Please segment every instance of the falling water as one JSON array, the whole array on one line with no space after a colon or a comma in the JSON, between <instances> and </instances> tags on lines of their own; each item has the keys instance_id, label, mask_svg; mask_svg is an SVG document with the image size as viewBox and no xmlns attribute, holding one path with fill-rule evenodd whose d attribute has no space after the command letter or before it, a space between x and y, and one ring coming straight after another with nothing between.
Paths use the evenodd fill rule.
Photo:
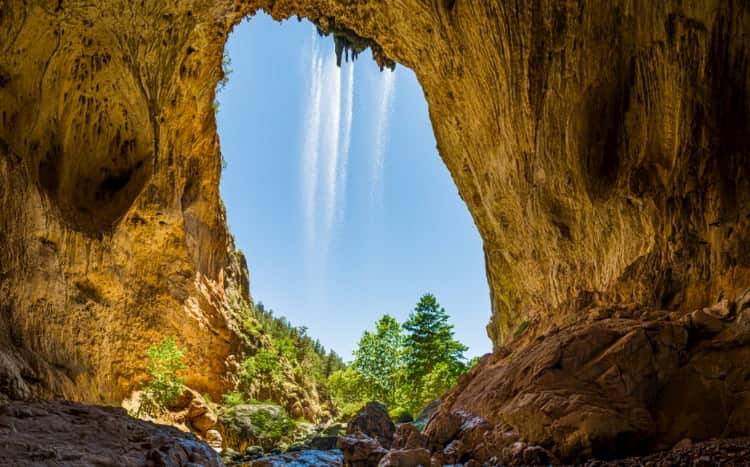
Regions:
<instances>
[{"instance_id":1,"label":"falling water","mask_svg":"<svg viewBox=\"0 0 750 467\"><path fill-rule=\"evenodd\" d=\"M382 77L380 93L379 107L377 113L376 120L374 157L373 158L372 190L373 197L378 193L381 188L383 172L383 167L387 142L387 131L394 91L395 78L396 72L386 70L381 73Z\"/></svg>"},{"instance_id":2,"label":"falling water","mask_svg":"<svg viewBox=\"0 0 750 467\"><path fill-rule=\"evenodd\" d=\"M337 66L335 54L330 54L324 59L318 38L314 36L312 40L312 51L310 63L310 91L308 97L301 170L303 182L303 204L305 208L305 221L308 247L324 253L329 245L336 219L342 217L342 207L346 189L346 173L351 140L353 113L353 63L346 64L347 71L344 84L342 81L342 70ZM345 85L345 95L342 96L342 84Z\"/></svg>"},{"instance_id":3,"label":"falling water","mask_svg":"<svg viewBox=\"0 0 750 467\"><path fill-rule=\"evenodd\" d=\"M305 220L306 236L309 246L315 242L315 226L318 173L319 145L321 116L321 102L322 88L321 84L322 62L315 37L313 39L312 54L310 64L310 74L311 78L310 91L308 98L308 112L306 119L302 164L301 168L303 191L303 204L305 208Z\"/></svg>"}]
</instances>

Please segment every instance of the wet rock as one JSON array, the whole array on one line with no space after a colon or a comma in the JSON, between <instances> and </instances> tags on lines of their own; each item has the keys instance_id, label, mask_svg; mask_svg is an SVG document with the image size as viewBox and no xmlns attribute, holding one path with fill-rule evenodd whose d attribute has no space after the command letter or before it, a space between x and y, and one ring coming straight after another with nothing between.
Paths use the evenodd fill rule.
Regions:
<instances>
[{"instance_id":1,"label":"wet rock","mask_svg":"<svg viewBox=\"0 0 750 467\"><path fill-rule=\"evenodd\" d=\"M339 467L343 465L343 454L339 451L302 450L295 452L289 452L272 456L262 457L248 463L249 467L285 467L289 466L300 467Z\"/></svg>"},{"instance_id":2,"label":"wet rock","mask_svg":"<svg viewBox=\"0 0 750 467\"><path fill-rule=\"evenodd\" d=\"M359 432L353 434L340 437L337 442L337 446L343 454L344 460L344 465L352 467L370 467L376 464L389 452L381 446L378 441Z\"/></svg>"},{"instance_id":3,"label":"wet rock","mask_svg":"<svg viewBox=\"0 0 750 467\"><path fill-rule=\"evenodd\" d=\"M52 401L33 402L10 402L0 407L0 465L20 467L46 465L114 465L126 467L140 467L146 465L158 465L167 467L194 466L218 467L222 465L219 455L213 449L190 434L168 427L132 418L122 408L94 406L70 402Z\"/></svg>"},{"instance_id":4,"label":"wet rock","mask_svg":"<svg viewBox=\"0 0 750 467\"><path fill-rule=\"evenodd\" d=\"M359 432L377 440L384 448L390 448L395 430L395 426L391 419L385 406L377 402L368 402L349 422L347 428L347 434L351 434Z\"/></svg>"}]
</instances>

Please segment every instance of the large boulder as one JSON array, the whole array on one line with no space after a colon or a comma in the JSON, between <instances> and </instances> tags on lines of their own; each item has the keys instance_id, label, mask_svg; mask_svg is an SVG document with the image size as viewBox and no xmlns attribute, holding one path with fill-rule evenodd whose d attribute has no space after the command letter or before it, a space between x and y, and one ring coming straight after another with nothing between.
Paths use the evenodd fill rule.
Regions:
<instances>
[{"instance_id":1,"label":"large boulder","mask_svg":"<svg viewBox=\"0 0 750 467\"><path fill-rule=\"evenodd\" d=\"M39 401L35 402L10 402L0 407L0 465L17 467L49 465L67 465L72 466L107 465L127 467L158 466L168 467L187 466L219 467L223 465L217 453L206 444L198 440L191 434L182 432L174 428L132 418L121 408L86 405L78 403L57 401Z\"/></svg>"},{"instance_id":2,"label":"large boulder","mask_svg":"<svg viewBox=\"0 0 750 467\"><path fill-rule=\"evenodd\" d=\"M684 438L700 441L721 436L741 436L750 430L750 370L740 363L750 361L750 325L739 305L745 295L732 302L666 319L650 320L653 313L635 310L629 313L631 318L604 318L556 331L532 342L525 350L514 353L499 351L481 362L444 396L441 407L424 430L432 448L446 448L457 439L462 442L462 456L484 462L495 456L503 462L541 458L556 458L563 462L582 462L591 457L613 458L669 448Z\"/></svg>"},{"instance_id":3,"label":"large boulder","mask_svg":"<svg viewBox=\"0 0 750 467\"><path fill-rule=\"evenodd\" d=\"M270 450L284 437L294 430L294 424L282 407L271 404L243 404L226 409L219 415L217 426L224 440L224 446L242 452L249 446L258 445L265 450Z\"/></svg>"},{"instance_id":4,"label":"large boulder","mask_svg":"<svg viewBox=\"0 0 750 467\"><path fill-rule=\"evenodd\" d=\"M390 448L395 430L395 426L391 419L385 406L377 402L368 402L352 419L349 423L347 429L347 434L351 434L360 432L378 441L380 445L386 448Z\"/></svg>"}]
</instances>

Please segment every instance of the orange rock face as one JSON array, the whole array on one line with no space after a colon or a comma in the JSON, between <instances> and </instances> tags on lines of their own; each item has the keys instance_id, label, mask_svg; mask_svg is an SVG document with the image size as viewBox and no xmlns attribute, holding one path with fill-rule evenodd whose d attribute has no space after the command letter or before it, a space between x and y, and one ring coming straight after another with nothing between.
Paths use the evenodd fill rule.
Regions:
<instances>
[{"instance_id":1,"label":"orange rock face","mask_svg":"<svg viewBox=\"0 0 750 467\"><path fill-rule=\"evenodd\" d=\"M590 367L604 354L559 361L586 375L585 380L612 389L600 397L622 398L628 413L616 415L596 410L612 430L667 442L645 427L662 426L658 413L639 410L654 403L651 384L676 384L675 376L705 388L674 404L710 403L716 378L691 373L673 348L692 350L690 332L676 320L723 297L733 298L750 283L750 137L750 8L746 2L729 0L634 2L622 0L535 1L523 2L460 0L383 2L331 0L220 0L23 2L0 0L0 313L0 392L11 397L56 396L93 401L115 401L142 380L146 347L172 333L189 352L188 384L216 395L223 388L224 360L242 346L233 328L229 299L248 292L228 235L218 191L220 158L212 105L225 41L233 25L262 7L279 20L297 14L314 21L327 31L349 30L375 43L379 62L393 60L414 70L425 92L439 150L483 237L493 309L488 331L498 350L453 397L454 403L490 423L519 423L525 408L543 396L531 386L555 383L536 371L558 354L529 350L528 374L512 374L529 396L511 406L487 402L499 357L515 331L514 351L591 313L614 324L561 332L560 336L588 335L585 342L628 361L623 364L644 389L635 389L616 377L622 366L608 361L609 374ZM533 412L540 422L557 419L561 429L550 433L529 428L526 437L558 443L558 456L597 450L598 434L568 440L565 427L581 423L574 410L568 418ZM655 313L655 325L619 323L612 309ZM746 433L742 416L727 412L715 426ZM713 414L704 413L690 422L714 434ZM717 323L700 315L691 315L697 327L713 333ZM732 362L719 359L710 374L731 373ZM575 340L557 346L566 356L575 349ZM635 346L637 358L618 346Z\"/></svg>"}]
</instances>

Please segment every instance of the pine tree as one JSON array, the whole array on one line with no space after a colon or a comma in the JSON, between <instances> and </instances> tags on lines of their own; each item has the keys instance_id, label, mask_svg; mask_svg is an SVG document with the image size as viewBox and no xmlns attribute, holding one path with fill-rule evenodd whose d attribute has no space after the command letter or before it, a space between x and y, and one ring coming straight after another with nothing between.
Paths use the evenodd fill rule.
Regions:
<instances>
[{"instance_id":1,"label":"pine tree","mask_svg":"<svg viewBox=\"0 0 750 467\"><path fill-rule=\"evenodd\" d=\"M438 397L443 389L452 385L461 373L467 369L464 354L468 348L454 338L453 327L448 321L448 314L433 295L429 293L421 297L414 310L403 325L406 335L404 341L404 377L403 390L415 396L407 408L413 411L419 410L433 398ZM438 385L434 384L437 379L446 380L444 384ZM429 382L427 391L425 391L425 382Z\"/></svg>"}]
</instances>

